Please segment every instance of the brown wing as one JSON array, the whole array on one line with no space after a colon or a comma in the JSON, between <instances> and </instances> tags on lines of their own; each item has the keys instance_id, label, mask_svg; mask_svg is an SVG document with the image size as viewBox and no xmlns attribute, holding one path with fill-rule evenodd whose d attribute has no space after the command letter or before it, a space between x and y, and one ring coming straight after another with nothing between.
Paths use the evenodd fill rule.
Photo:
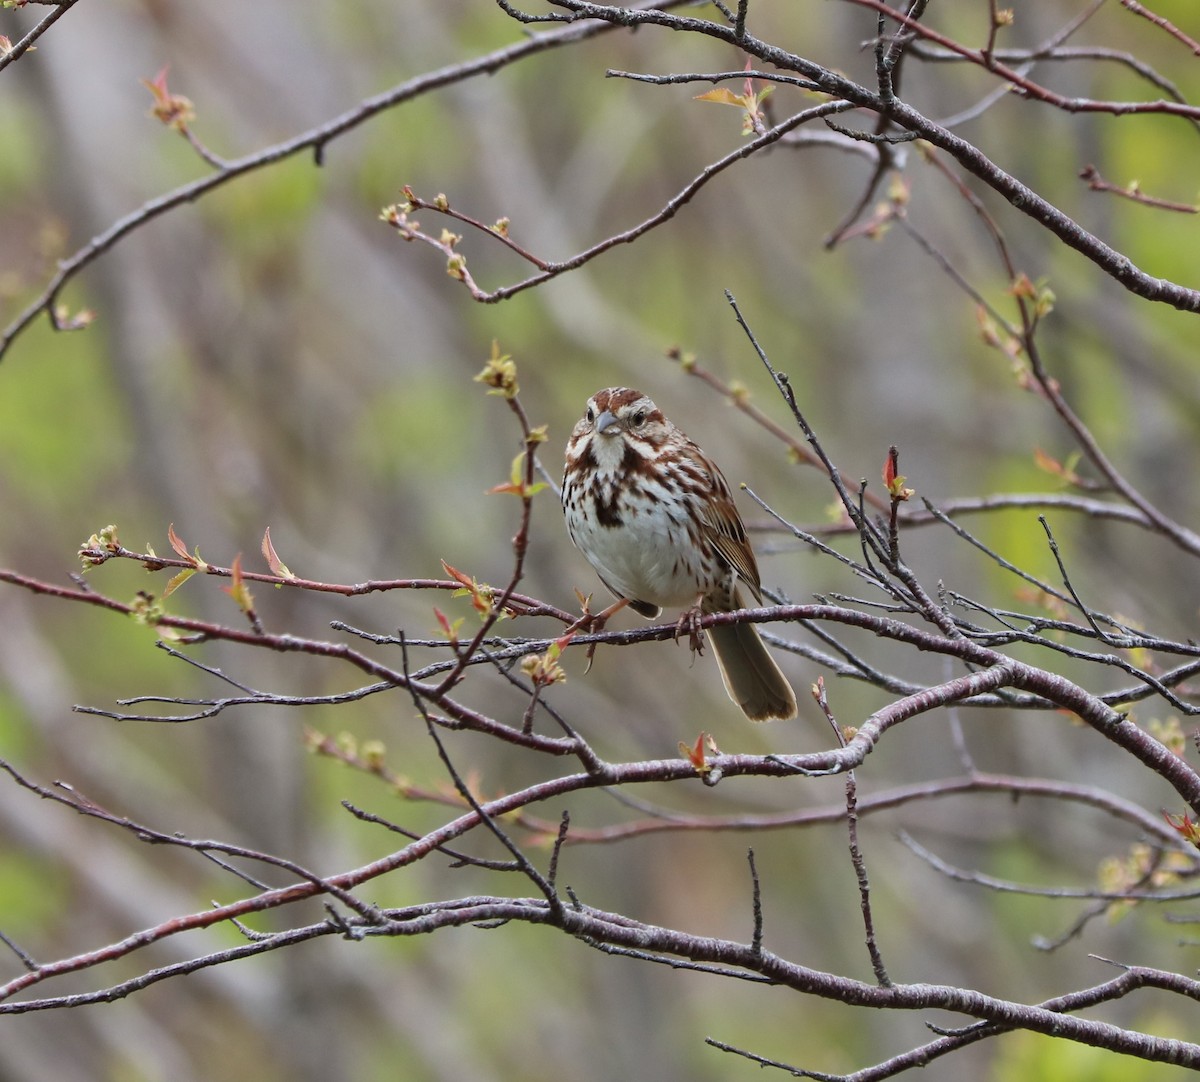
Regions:
<instances>
[{"instance_id":1,"label":"brown wing","mask_svg":"<svg viewBox=\"0 0 1200 1082\"><path fill-rule=\"evenodd\" d=\"M713 481L714 499L705 503L704 511L706 536L723 560L752 593L756 601L761 601L759 573L754 555L746 535L746 531L735 504L728 483L715 465L710 462L708 466Z\"/></svg>"}]
</instances>

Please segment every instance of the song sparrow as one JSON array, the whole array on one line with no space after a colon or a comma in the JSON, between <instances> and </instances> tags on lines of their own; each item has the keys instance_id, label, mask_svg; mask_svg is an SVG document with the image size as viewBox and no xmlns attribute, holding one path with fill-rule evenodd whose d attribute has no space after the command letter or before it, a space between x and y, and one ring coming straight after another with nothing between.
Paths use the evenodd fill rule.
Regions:
<instances>
[{"instance_id":1,"label":"song sparrow","mask_svg":"<svg viewBox=\"0 0 1200 1082\"><path fill-rule=\"evenodd\" d=\"M663 607L686 607L680 628L697 614L734 611L744 607L742 585L759 602L760 582L756 562L728 484L716 464L644 395L630 388L608 388L593 394L567 445L562 497L567 524L572 539L613 595L649 620L658 617ZM755 721L796 716L795 694L751 623L710 627L709 632L726 690L747 717Z\"/></svg>"}]
</instances>

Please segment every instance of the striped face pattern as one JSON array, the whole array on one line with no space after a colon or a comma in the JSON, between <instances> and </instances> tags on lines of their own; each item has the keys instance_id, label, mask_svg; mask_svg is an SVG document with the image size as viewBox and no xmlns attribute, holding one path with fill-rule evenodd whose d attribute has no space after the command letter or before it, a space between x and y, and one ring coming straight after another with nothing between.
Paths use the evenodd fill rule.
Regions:
<instances>
[{"instance_id":1,"label":"striped face pattern","mask_svg":"<svg viewBox=\"0 0 1200 1082\"><path fill-rule=\"evenodd\" d=\"M728 484L716 465L641 392L628 388L607 388L592 395L568 442L563 487L563 503L570 535L610 591L647 617L656 617L663 607L698 607L705 612L732 610L737 585L742 583L757 600L759 593L758 570Z\"/></svg>"},{"instance_id":2,"label":"striped face pattern","mask_svg":"<svg viewBox=\"0 0 1200 1082\"><path fill-rule=\"evenodd\" d=\"M700 614L738 611L745 606L743 589L759 602L760 582L756 562L729 486L719 469L700 447L674 426L648 396L627 387L598 390L590 399L568 442L562 492L563 507L570 536L609 590L645 618L657 618L665 606L685 609L675 633L687 627L695 650L702 640L696 620ZM727 693L751 721L793 717L798 710L792 688L763 643L753 622L738 622L707 629ZM600 627L610 613L589 617Z\"/></svg>"}]
</instances>

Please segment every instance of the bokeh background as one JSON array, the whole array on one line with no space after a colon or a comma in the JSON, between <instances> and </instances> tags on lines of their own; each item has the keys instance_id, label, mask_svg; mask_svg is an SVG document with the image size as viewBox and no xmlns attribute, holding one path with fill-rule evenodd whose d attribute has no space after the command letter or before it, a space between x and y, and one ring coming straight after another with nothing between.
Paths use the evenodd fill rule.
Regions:
<instances>
[{"instance_id":1,"label":"bokeh background","mask_svg":"<svg viewBox=\"0 0 1200 1082\"><path fill-rule=\"evenodd\" d=\"M429 248L406 244L377 217L405 183L487 221L509 217L512 237L544 258L562 259L655 213L691 176L741 142L737 111L692 100L704 87L655 87L604 77L607 68L658 73L739 68L744 58L717 45L649 31L608 34L418 98L329 143L320 169L307 154L249 174L131 234L63 293L64 304L98 313L88 331L56 335L40 320L0 362L0 565L65 583L81 541L110 522L128 546L166 552L168 523L212 562L255 561L264 527L294 572L329 582L440 575L439 558L490 582L507 579L516 501L483 493L505 477L520 440L511 416L472 380L496 341L517 359L530 420L549 425L548 469L592 390L634 384L785 517L810 527L829 522L830 486L664 355L679 347L790 424L723 297L730 289L839 467L875 483L889 443L922 497L1062 490L1034 464L1034 448L1065 461L1074 448L1044 402L1020 389L1007 360L981 340L973 303L901 232L822 247L871 174L862 149L785 145L723 174L660 229L540 288L493 307L475 304ZM386 942L321 942L159 985L112 1006L4 1017L0 1078L18 1080L757 1079L755 1065L705 1048L706 1034L810 1069L849 1071L928 1039L922 1018L859 1013L795 995L603 956L547 930L508 927ZM185 142L150 118L147 80L168 64L170 88L195 102L194 131L213 152L234 159L321 124L401 81L520 40L523 31L490 2L112 0L77 6L0 78L0 313L13 319L66 256L126 213L209 170ZM226 686L157 649L146 627L9 589L0 592L0 754L40 781L62 778L110 809L156 827L268 849L328 874L393 850L395 839L346 815L343 798L421 831L441 815L306 749L303 728L386 745L389 765L421 785L445 782L410 704L398 693L339 708L233 710L194 725L121 724L71 711L139 694L216 695ZM1189 970L1196 954L1158 914L1139 911L1045 954L1031 940L1062 933L1081 905L998 895L942 879L895 841L902 826L951 859L1021 881L1082 886L1137 838L1092 811L975 795L870 817L862 825L883 949L895 980L957 982L1032 1002L1112 975L1087 953ZM1047 280L1059 301L1040 338L1047 362L1121 470L1179 521L1197 523L1197 318L1140 301L985 192L1028 277ZM567 851L562 875L589 903L698 933L748 938L751 918L745 848L753 843L764 883L768 947L805 964L870 979L843 825L759 835L669 835ZM0 928L41 960L69 956L242 891L202 859L154 848L0 783ZM1197 199L1200 131L1183 119L1068 115L1009 95L958 130L1149 272L1195 285L1200 223L1089 191L1076 174L1090 162L1111 180L1184 202ZM607 758L664 757L705 729L727 750L816 750L830 739L811 705L794 724L748 728L726 702L712 663L661 644L600 654L590 675L575 658L554 700ZM1155 536L1059 513L1051 517L1077 586L1091 603L1172 636L1194 635L1199 591L1193 566ZM1067 718L986 713L961 719L980 767L1099 784L1156 810L1172 795ZM912 190L908 219L998 306L1007 285L978 220L912 146L900 150ZM756 2L753 31L871 84L873 14L844 4ZM433 602L471 619L465 602L396 593L354 600L257 590L268 626L330 637L329 621L433 635ZM1130 1079L1128 1062L1014 1035L930 1068L925 1077ZM958 772L947 717L930 714L891 734L860 773L860 794ZM661 806L712 814L837 804L843 783L835 778L639 792ZM537 498L526 590L565 607L597 587L548 494ZM1016 581L938 529L910 533L907 554L921 576L1003 606L1016 604ZM332 666L208 645L195 656L256 688L306 696L348 689L353 678ZM1072 40L1132 51L1196 98L1196 61L1177 43L1111 2ZM837 564L764 532L763 579L795 599L858 587ZM902 93L932 118L958 115L996 87L973 69L910 64ZM431 862L378 883L370 900L391 904L528 886ZM491 794L543 777L548 764L469 736L454 742L455 760ZM1110 98L1160 96L1117 62L1082 61L1035 70L1061 93ZM240 940L232 928L181 939L41 991L83 990ZM1033 511L970 521L1004 555L1039 575L1056 574ZM1036 44L1089 4L1019 3L1004 45ZM1182 1038L1195 1030L1177 1002L1141 996L1106 1017ZM460 248L485 289L524 277L528 268L482 236L467 234ZM194 579L169 601L172 611L236 620L217 583ZM847 635L881 667L933 682L950 674L944 665ZM832 707L850 725L886 700L872 688L833 680ZM137 567L106 565L90 581L118 598L164 585ZM637 814L600 795L570 802L573 822L598 826ZM947 31L981 42L987 3L937 13ZM483 679L468 696L516 720L522 702ZM45 10L0 11L0 31L16 41ZM1155 10L1196 32L1190 0L1161 0ZM796 656L784 663L801 691L820 671ZM772 102L779 118L803 99L781 88ZM1109 677L1068 669L1102 691ZM1175 1077L1138 1064L1136 1078Z\"/></svg>"}]
</instances>

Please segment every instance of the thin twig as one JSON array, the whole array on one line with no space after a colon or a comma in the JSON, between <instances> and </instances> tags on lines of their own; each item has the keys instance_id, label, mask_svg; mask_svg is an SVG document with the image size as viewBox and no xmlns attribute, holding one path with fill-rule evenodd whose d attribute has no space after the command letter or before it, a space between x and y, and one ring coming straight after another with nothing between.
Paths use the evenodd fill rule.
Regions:
<instances>
[{"instance_id":1,"label":"thin twig","mask_svg":"<svg viewBox=\"0 0 1200 1082\"><path fill-rule=\"evenodd\" d=\"M0 52L0 72L35 47L34 43L60 18L76 4L79 0L54 0L54 9L46 15L21 39L9 48ZM36 0L45 4L48 0Z\"/></svg>"}]
</instances>

